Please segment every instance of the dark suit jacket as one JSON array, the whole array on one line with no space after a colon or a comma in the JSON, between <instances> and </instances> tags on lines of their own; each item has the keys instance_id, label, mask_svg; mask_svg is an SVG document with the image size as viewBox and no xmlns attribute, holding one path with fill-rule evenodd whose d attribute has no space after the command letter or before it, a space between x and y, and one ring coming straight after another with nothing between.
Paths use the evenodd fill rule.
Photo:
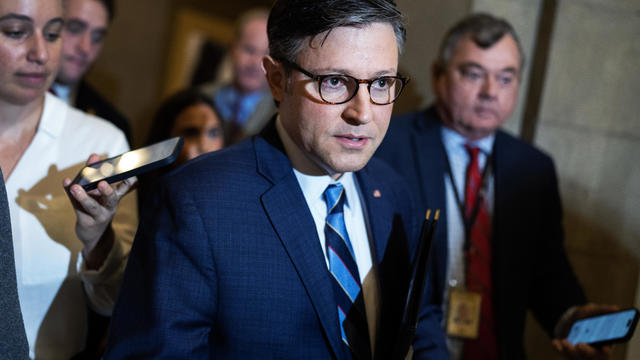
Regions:
<instances>
[{"instance_id":1,"label":"dark suit jacket","mask_svg":"<svg viewBox=\"0 0 640 360\"><path fill-rule=\"evenodd\" d=\"M86 82L83 80L79 83L74 106L79 109L90 114L95 115L110 122L123 131L129 143L132 144L131 130L128 120L109 102Z\"/></svg>"},{"instance_id":2,"label":"dark suit jacket","mask_svg":"<svg viewBox=\"0 0 640 360\"><path fill-rule=\"evenodd\" d=\"M114 311L106 358L117 359L140 356L151 358L308 359L348 359L348 351L341 345L336 308L330 277L312 216L272 122L261 134L222 151L204 155L167 175L158 191L157 212L142 219L133 247L117 304ZM416 244L416 234L408 235L411 202L404 184L386 164L374 160L356 175L366 208L373 237L372 247L381 290L380 340L376 349L376 358L385 358L395 334L408 283L410 255ZM447 358L443 335L439 325L441 315L438 307L423 307L415 348L419 358ZM356 358L367 358L367 354L360 353Z\"/></svg>"},{"instance_id":3,"label":"dark suit jacket","mask_svg":"<svg viewBox=\"0 0 640 360\"><path fill-rule=\"evenodd\" d=\"M554 326L565 311L571 306L584 303L586 299L568 262L563 243L562 213L555 170L551 157L502 131L498 131L495 138L493 163L494 175L494 212L492 222L492 244L493 254L492 275L495 286L494 305L497 318L499 350L501 359L524 359L523 336L526 310L530 309L547 332L552 336ZM447 262L447 214L445 194L446 155L441 138L441 124L435 108L431 107L425 111L408 114L392 119L390 128L376 156L385 160L407 180L421 210L438 208L444 210L437 230L433 255L436 271L436 286L435 303L441 303L444 290Z\"/></svg>"},{"instance_id":4,"label":"dark suit jacket","mask_svg":"<svg viewBox=\"0 0 640 360\"><path fill-rule=\"evenodd\" d=\"M9 359L28 359L29 352L21 312L17 291L13 244L10 217L5 186L3 179L2 173L0 170L0 295L0 308L2 311L0 318L0 351L1 357Z\"/></svg>"}]
</instances>

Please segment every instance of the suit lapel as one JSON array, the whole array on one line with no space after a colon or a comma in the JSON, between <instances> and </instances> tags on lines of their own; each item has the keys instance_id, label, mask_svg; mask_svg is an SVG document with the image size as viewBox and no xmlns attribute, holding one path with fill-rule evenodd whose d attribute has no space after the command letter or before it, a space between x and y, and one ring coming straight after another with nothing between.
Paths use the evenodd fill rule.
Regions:
<instances>
[{"instance_id":1,"label":"suit lapel","mask_svg":"<svg viewBox=\"0 0 640 360\"><path fill-rule=\"evenodd\" d=\"M254 137L258 171L274 185L262 195L261 202L283 246L295 268L315 310L333 352L338 359L345 358L344 347L340 340L340 330L338 326L338 315L331 282L325 260L315 228L314 222L296 178L292 171L291 165L283 150L273 120L262 133L262 137Z\"/></svg>"},{"instance_id":2,"label":"suit lapel","mask_svg":"<svg viewBox=\"0 0 640 360\"><path fill-rule=\"evenodd\" d=\"M356 173L356 175L362 196L363 205L365 206L373 239L373 249L375 260L377 264L381 263L387 246L389 235L392 229L392 223L390 220L393 216L392 207L389 202L390 198L389 194L384 194L381 189L368 174L368 169L366 168Z\"/></svg>"},{"instance_id":3,"label":"suit lapel","mask_svg":"<svg viewBox=\"0 0 640 360\"><path fill-rule=\"evenodd\" d=\"M362 296L359 296L354 306L359 307L365 319L360 321L361 326L356 341L349 340L356 359L372 359L371 342L367 320L376 321L370 325L376 326L376 343L379 337L384 337L384 331L379 330L380 317L385 310L384 305L381 300L383 288L381 284L380 277L385 270L381 266L386 252L389 239L393 229L393 208L390 202L392 196L370 176L368 166L355 174L362 197L361 200L364 207L372 237L370 244L374 264L372 270L375 274L374 285L377 291L370 292L370 296L377 296L379 303L382 307L378 309L365 309L363 304L365 291L361 292ZM367 311L377 314L369 319L366 314ZM376 304L376 300L369 303Z\"/></svg>"},{"instance_id":4,"label":"suit lapel","mask_svg":"<svg viewBox=\"0 0 640 360\"><path fill-rule=\"evenodd\" d=\"M378 180L372 176L370 167L366 167L356 174L361 191L363 203L366 208L372 239L371 244L375 262L378 287L380 308L378 314L375 343L374 359L386 359L390 357L398 334L408 284L410 264L409 243L411 239L406 238L411 229L406 229L397 206L397 200L388 184ZM362 358L371 357L370 352L362 350Z\"/></svg>"}]
</instances>

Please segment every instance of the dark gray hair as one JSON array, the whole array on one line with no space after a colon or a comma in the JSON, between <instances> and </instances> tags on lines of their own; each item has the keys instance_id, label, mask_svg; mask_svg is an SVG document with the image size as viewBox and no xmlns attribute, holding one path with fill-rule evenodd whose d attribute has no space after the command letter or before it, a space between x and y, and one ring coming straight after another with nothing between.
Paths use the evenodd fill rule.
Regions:
<instances>
[{"instance_id":1,"label":"dark gray hair","mask_svg":"<svg viewBox=\"0 0 640 360\"><path fill-rule=\"evenodd\" d=\"M448 31L440 45L438 57L435 63L435 68L436 74L442 73L450 60L459 40L464 36L469 35L474 43L481 48L486 49L491 47L507 34L512 36L517 46L520 59L520 71L522 71L525 61L525 56L519 38L511 24L502 18L498 18L486 13L476 13L466 17L457 23Z\"/></svg>"},{"instance_id":2,"label":"dark gray hair","mask_svg":"<svg viewBox=\"0 0 640 360\"><path fill-rule=\"evenodd\" d=\"M391 25L395 33L398 49L401 53L405 42L406 34L403 14L398 10L393 0L277 0L274 5L269 16L267 28L270 54L273 58L295 62L297 56L306 42L311 40L315 36L338 27L347 26L362 27L374 23L387 23Z\"/></svg>"}]
</instances>

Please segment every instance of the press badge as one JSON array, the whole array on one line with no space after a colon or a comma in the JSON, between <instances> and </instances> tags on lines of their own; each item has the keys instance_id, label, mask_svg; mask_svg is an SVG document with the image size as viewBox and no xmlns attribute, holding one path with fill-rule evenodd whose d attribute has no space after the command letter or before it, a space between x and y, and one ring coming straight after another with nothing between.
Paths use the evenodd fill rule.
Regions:
<instances>
[{"instance_id":1,"label":"press badge","mask_svg":"<svg viewBox=\"0 0 640 360\"><path fill-rule=\"evenodd\" d=\"M482 297L480 293L467 291L461 288L451 287L449 290L449 304L448 309L447 324L446 328L448 336L469 339L473 339L477 338L480 318L481 304Z\"/></svg>"}]
</instances>

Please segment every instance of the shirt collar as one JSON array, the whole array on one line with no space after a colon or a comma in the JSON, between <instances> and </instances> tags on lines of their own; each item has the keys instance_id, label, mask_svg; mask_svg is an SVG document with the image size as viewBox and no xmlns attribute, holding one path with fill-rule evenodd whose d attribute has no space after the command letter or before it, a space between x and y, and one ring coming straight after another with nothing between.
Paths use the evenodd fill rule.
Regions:
<instances>
[{"instance_id":1,"label":"shirt collar","mask_svg":"<svg viewBox=\"0 0 640 360\"><path fill-rule=\"evenodd\" d=\"M69 86L54 82L51 87L55 92L55 95L62 100L68 104L71 104L72 94L72 88Z\"/></svg>"},{"instance_id":2,"label":"shirt collar","mask_svg":"<svg viewBox=\"0 0 640 360\"><path fill-rule=\"evenodd\" d=\"M464 149L464 144L470 144L479 147L482 152L486 155L491 154L493 146L495 139L495 133L476 141L469 141L464 137L457 132L445 126L441 126L441 134L444 145L448 153L460 151L462 149Z\"/></svg>"},{"instance_id":3,"label":"shirt collar","mask_svg":"<svg viewBox=\"0 0 640 360\"><path fill-rule=\"evenodd\" d=\"M266 90L261 89L247 94L241 94L233 85L229 84L230 85L223 86L219 91L222 97L229 103L233 103L239 99L243 103L249 102L251 103L259 101L263 96L265 94Z\"/></svg>"},{"instance_id":4,"label":"shirt collar","mask_svg":"<svg viewBox=\"0 0 640 360\"><path fill-rule=\"evenodd\" d=\"M44 107L38 127L38 132L44 132L55 138L61 134L64 123L64 119L66 119L69 107L65 102L49 92L45 92L45 96Z\"/></svg>"},{"instance_id":5,"label":"shirt collar","mask_svg":"<svg viewBox=\"0 0 640 360\"><path fill-rule=\"evenodd\" d=\"M332 179L329 175L313 176L304 174L294 169L293 171L301 188L306 200L308 204L313 204L319 201L325 202L324 196L324 192L330 184L338 183L342 183L346 195L345 202L345 206L349 208L349 199L353 199L354 196L357 196L354 178L352 172L343 173L343 175L337 180Z\"/></svg>"}]
</instances>

